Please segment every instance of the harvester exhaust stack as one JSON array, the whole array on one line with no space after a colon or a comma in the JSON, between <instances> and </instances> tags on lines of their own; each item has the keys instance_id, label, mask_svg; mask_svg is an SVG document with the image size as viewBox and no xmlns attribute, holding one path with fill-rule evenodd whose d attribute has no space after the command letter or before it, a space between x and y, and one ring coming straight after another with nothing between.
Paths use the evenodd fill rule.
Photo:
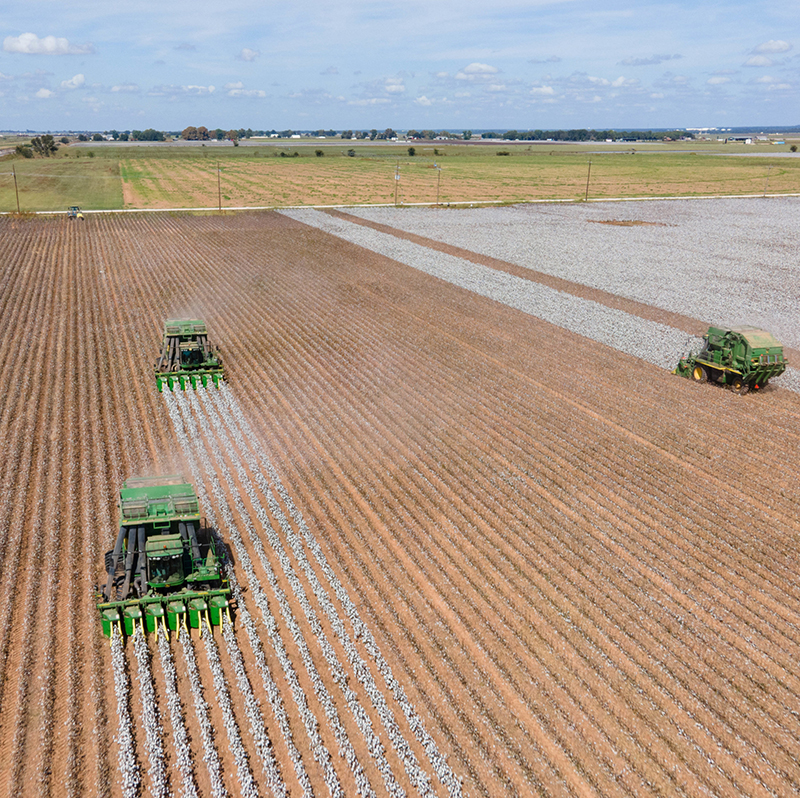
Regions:
<instances>
[{"instance_id":1,"label":"harvester exhaust stack","mask_svg":"<svg viewBox=\"0 0 800 798\"><path fill-rule=\"evenodd\" d=\"M155 372L158 390L178 388L184 390L189 387L195 388L211 384L218 386L224 379L224 370L220 351L209 344L206 325L202 320L192 319L172 319L165 322L161 354L155 364Z\"/></svg>"}]
</instances>

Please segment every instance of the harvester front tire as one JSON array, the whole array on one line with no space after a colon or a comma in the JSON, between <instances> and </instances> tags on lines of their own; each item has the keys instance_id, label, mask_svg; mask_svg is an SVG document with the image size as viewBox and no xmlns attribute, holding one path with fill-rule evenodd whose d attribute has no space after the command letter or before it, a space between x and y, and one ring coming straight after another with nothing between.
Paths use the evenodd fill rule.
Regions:
<instances>
[{"instance_id":1,"label":"harvester front tire","mask_svg":"<svg viewBox=\"0 0 800 798\"><path fill-rule=\"evenodd\" d=\"M750 385L739 378L734 378L731 384L731 390L738 395L745 395L750 389Z\"/></svg>"},{"instance_id":2,"label":"harvester front tire","mask_svg":"<svg viewBox=\"0 0 800 798\"><path fill-rule=\"evenodd\" d=\"M708 381L708 372L704 367L699 365L695 365L691 373L692 380L699 383L704 383Z\"/></svg>"}]
</instances>

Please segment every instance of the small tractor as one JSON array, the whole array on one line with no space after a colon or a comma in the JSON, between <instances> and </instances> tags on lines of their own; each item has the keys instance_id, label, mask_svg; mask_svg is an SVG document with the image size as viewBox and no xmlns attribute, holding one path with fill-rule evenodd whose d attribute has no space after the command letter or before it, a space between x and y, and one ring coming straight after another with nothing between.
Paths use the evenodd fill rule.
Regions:
<instances>
[{"instance_id":1,"label":"small tractor","mask_svg":"<svg viewBox=\"0 0 800 798\"><path fill-rule=\"evenodd\" d=\"M230 588L222 570L223 555L217 553L210 530L201 523L198 499L193 487L181 474L157 477L133 477L126 480L120 490L120 528L115 547L105 555L107 582L98 595L103 633L110 638L117 632L132 635L137 627L153 633L159 629L177 631L181 628L202 628L222 625L223 613L230 619Z\"/></svg>"},{"instance_id":2,"label":"small tractor","mask_svg":"<svg viewBox=\"0 0 800 798\"><path fill-rule=\"evenodd\" d=\"M67 212L68 218L73 219L77 219L84 220L84 215L79 206L70 206Z\"/></svg>"},{"instance_id":3,"label":"small tractor","mask_svg":"<svg viewBox=\"0 0 800 798\"><path fill-rule=\"evenodd\" d=\"M696 354L691 353L682 357L673 373L692 379L697 382L713 382L730 386L733 391L743 395L751 389L757 390L766 386L771 378L776 377L784 372L788 362L784 356L782 345L769 333L751 326L740 326L727 329L711 326L704 337L702 349Z\"/></svg>"},{"instance_id":4,"label":"small tractor","mask_svg":"<svg viewBox=\"0 0 800 798\"><path fill-rule=\"evenodd\" d=\"M161 355L155 364L155 375L159 393L166 386L170 391L175 387L185 390L189 386L196 388L200 386L206 387L211 383L218 387L225 378L221 355L218 348L209 346L206 325L202 320L184 319L172 319L165 322Z\"/></svg>"}]
</instances>

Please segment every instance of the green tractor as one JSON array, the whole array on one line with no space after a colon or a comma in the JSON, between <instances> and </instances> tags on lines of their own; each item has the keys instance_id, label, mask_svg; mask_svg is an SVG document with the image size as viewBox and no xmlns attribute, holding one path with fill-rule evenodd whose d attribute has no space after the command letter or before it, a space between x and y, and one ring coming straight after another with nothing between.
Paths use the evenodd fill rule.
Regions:
<instances>
[{"instance_id":1,"label":"green tractor","mask_svg":"<svg viewBox=\"0 0 800 798\"><path fill-rule=\"evenodd\" d=\"M673 373L692 379L697 382L713 382L730 386L735 393L744 394L751 389L757 390L766 386L771 378L776 377L784 372L788 362L784 356L782 345L769 333L751 326L740 326L729 329L713 327L709 329L700 352L682 357Z\"/></svg>"},{"instance_id":2,"label":"green tractor","mask_svg":"<svg viewBox=\"0 0 800 798\"><path fill-rule=\"evenodd\" d=\"M165 386L171 391L174 387L183 390L190 386L195 388L212 384L218 387L224 379L224 370L219 349L209 345L206 325L202 320L190 319L172 319L165 322L161 355L155 364L155 375L159 393Z\"/></svg>"},{"instance_id":3,"label":"green tractor","mask_svg":"<svg viewBox=\"0 0 800 798\"><path fill-rule=\"evenodd\" d=\"M153 633L159 628L175 631L182 627L203 628L221 625L224 613L230 618L230 589L222 571L223 560L216 550L210 530L201 523L198 499L192 485L180 474L158 477L132 477L125 481L120 491L120 529L114 549L105 555L107 578L105 588L98 594L103 633L110 638L116 632L132 635L137 626Z\"/></svg>"}]
</instances>

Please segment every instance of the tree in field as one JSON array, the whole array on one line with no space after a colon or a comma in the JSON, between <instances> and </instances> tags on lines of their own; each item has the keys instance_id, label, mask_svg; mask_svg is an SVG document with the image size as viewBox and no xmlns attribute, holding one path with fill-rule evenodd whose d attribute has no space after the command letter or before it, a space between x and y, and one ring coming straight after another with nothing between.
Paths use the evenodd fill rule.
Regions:
<instances>
[{"instance_id":1,"label":"tree in field","mask_svg":"<svg viewBox=\"0 0 800 798\"><path fill-rule=\"evenodd\" d=\"M197 127L197 136L198 140L205 141L210 139L210 134L207 128L203 126Z\"/></svg>"},{"instance_id":2,"label":"tree in field","mask_svg":"<svg viewBox=\"0 0 800 798\"><path fill-rule=\"evenodd\" d=\"M415 147L411 146L409 147L408 148L408 154L410 157L414 157L416 155L416 151Z\"/></svg>"},{"instance_id":3,"label":"tree in field","mask_svg":"<svg viewBox=\"0 0 800 798\"><path fill-rule=\"evenodd\" d=\"M463 139L466 141L470 140L472 136L472 131L470 130L465 130L463 133Z\"/></svg>"},{"instance_id":4,"label":"tree in field","mask_svg":"<svg viewBox=\"0 0 800 798\"><path fill-rule=\"evenodd\" d=\"M34 154L33 149L28 145L18 144L15 149L16 154L28 159L33 158Z\"/></svg>"},{"instance_id":5,"label":"tree in field","mask_svg":"<svg viewBox=\"0 0 800 798\"><path fill-rule=\"evenodd\" d=\"M217 128L214 132L214 138L218 141L222 141L225 139L226 135L225 131L219 128Z\"/></svg>"},{"instance_id":6,"label":"tree in field","mask_svg":"<svg viewBox=\"0 0 800 798\"><path fill-rule=\"evenodd\" d=\"M181 134L181 138L185 140L197 140L197 127L189 126L184 129Z\"/></svg>"},{"instance_id":7,"label":"tree in field","mask_svg":"<svg viewBox=\"0 0 800 798\"><path fill-rule=\"evenodd\" d=\"M239 146L239 131L235 130L229 130L226 135L226 138L232 142L234 146Z\"/></svg>"},{"instance_id":8,"label":"tree in field","mask_svg":"<svg viewBox=\"0 0 800 798\"><path fill-rule=\"evenodd\" d=\"M35 154L45 157L55 154L58 148L58 145L51 134L45 134L40 137L33 138L31 142L31 146Z\"/></svg>"},{"instance_id":9,"label":"tree in field","mask_svg":"<svg viewBox=\"0 0 800 798\"><path fill-rule=\"evenodd\" d=\"M92 139L94 141L104 141L104 138L102 134L98 132L98 133L93 134Z\"/></svg>"}]
</instances>

